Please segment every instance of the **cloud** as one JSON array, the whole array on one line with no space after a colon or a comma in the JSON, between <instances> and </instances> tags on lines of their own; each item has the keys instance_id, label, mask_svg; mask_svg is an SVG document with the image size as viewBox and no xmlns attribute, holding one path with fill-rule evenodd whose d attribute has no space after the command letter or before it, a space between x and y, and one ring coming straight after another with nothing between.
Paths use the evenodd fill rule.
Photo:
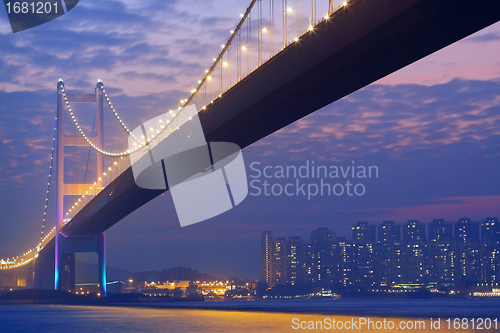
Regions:
<instances>
[{"instance_id":1,"label":"cloud","mask_svg":"<svg viewBox=\"0 0 500 333\"><path fill-rule=\"evenodd\" d=\"M277 132L273 137L274 146L279 145L289 152L306 150L310 154L303 154L301 158L306 159L316 151L315 147L321 146L335 158L358 158L367 154L382 151L394 156L414 151L430 149L443 149L454 144L472 143L483 149L488 146L490 152L500 145L494 141L499 139L500 119L500 100L496 92L500 89L500 81L471 81L455 80L445 84L432 86L404 85L392 86L373 85L363 89Z\"/></svg>"},{"instance_id":2,"label":"cloud","mask_svg":"<svg viewBox=\"0 0 500 333\"><path fill-rule=\"evenodd\" d=\"M219 50L217 46L227 37L229 26L236 23L237 18L232 19L194 10L187 2L171 1L146 1L139 4L129 1L87 1L66 15L44 25L21 33L0 35L0 90L10 91L51 89L60 76L70 83L79 82L72 87L85 90L87 85L94 85L97 78L102 78L110 85L130 95L142 95L176 89L187 92L191 90L191 85L203 75L203 70L210 65L211 59ZM205 7L215 14L213 4L207 3L197 7ZM124 72L127 76L127 80L123 80Z\"/></svg>"}]
</instances>

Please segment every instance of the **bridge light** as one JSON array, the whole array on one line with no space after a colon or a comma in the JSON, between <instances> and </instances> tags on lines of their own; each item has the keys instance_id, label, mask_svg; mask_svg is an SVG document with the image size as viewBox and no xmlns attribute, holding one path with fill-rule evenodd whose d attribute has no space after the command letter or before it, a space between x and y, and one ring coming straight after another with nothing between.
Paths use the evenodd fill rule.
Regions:
<instances>
[{"instance_id":1,"label":"bridge light","mask_svg":"<svg viewBox=\"0 0 500 333\"><path fill-rule=\"evenodd\" d=\"M327 13L324 17L325 20L329 19L329 15Z\"/></svg>"},{"instance_id":2,"label":"bridge light","mask_svg":"<svg viewBox=\"0 0 500 333\"><path fill-rule=\"evenodd\" d=\"M226 46L223 44L220 46L223 48Z\"/></svg>"},{"instance_id":3,"label":"bridge light","mask_svg":"<svg viewBox=\"0 0 500 333\"><path fill-rule=\"evenodd\" d=\"M268 29L264 27L263 29L262 27L262 32L265 33L269 32L268 31Z\"/></svg>"},{"instance_id":4,"label":"bridge light","mask_svg":"<svg viewBox=\"0 0 500 333\"><path fill-rule=\"evenodd\" d=\"M240 14L240 17L243 17L244 15L245 14Z\"/></svg>"},{"instance_id":5,"label":"bridge light","mask_svg":"<svg viewBox=\"0 0 500 333\"><path fill-rule=\"evenodd\" d=\"M242 46L241 49L242 51L246 51L247 50L246 46Z\"/></svg>"},{"instance_id":6,"label":"bridge light","mask_svg":"<svg viewBox=\"0 0 500 333\"><path fill-rule=\"evenodd\" d=\"M292 13L292 8L291 7L287 7L286 10L287 13Z\"/></svg>"},{"instance_id":7,"label":"bridge light","mask_svg":"<svg viewBox=\"0 0 500 333\"><path fill-rule=\"evenodd\" d=\"M313 31L313 27L311 24L308 28L309 31Z\"/></svg>"},{"instance_id":8,"label":"bridge light","mask_svg":"<svg viewBox=\"0 0 500 333\"><path fill-rule=\"evenodd\" d=\"M298 37L295 37L294 40L296 42L298 42L299 38L298 40Z\"/></svg>"},{"instance_id":9,"label":"bridge light","mask_svg":"<svg viewBox=\"0 0 500 333\"><path fill-rule=\"evenodd\" d=\"M342 4L342 6L346 6L347 5L347 1L344 1Z\"/></svg>"},{"instance_id":10,"label":"bridge light","mask_svg":"<svg viewBox=\"0 0 500 333\"><path fill-rule=\"evenodd\" d=\"M222 66L225 67L229 66L228 65L228 62L226 61L224 62L223 62Z\"/></svg>"},{"instance_id":11,"label":"bridge light","mask_svg":"<svg viewBox=\"0 0 500 333\"><path fill-rule=\"evenodd\" d=\"M213 78L211 76L207 76L207 81L209 81Z\"/></svg>"},{"instance_id":12,"label":"bridge light","mask_svg":"<svg viewBox=\"0 0 500 333\"><path fill-rule=\"evenodd\" d=\"M234 32L234 30L230 30L230 33L233 34Z\"/></svg>"}]
</instances>

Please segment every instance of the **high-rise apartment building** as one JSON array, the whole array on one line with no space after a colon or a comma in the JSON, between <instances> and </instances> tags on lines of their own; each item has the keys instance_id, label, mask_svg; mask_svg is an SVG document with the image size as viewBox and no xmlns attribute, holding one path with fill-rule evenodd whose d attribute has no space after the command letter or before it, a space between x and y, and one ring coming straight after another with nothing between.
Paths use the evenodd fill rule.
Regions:
<instances>
[{"instance_id":1,"label":"high-rise apartment building","mask_svg":"<svg viewBox=\"0 0 500 333\"><path fill-rule=\"evenodd\" d=\"M376 240L376 225L372 225L365 221L359 221L356 225L352 227L352 239L354 243L367 244L374 244Z\"/></svg>"},{"instance_id":2,"label":"high-rise apartment building","mask_svg":"<svg viewBox=\"0 0 500 333\"><path fill-rule=\"evenodd\" d=\"M378 227L378 243L386 245L401 241L401 225L393 223L395 221L383 221Z\"/></svg>"},{"instance_id":3,"label":"high-rise apartment building","mask_svg":"<svg viewBox=\"0 0 500 333\"><path fill-rule=\"evenodd\" d=\"M273 247L272 232L270 231L263 231L261 235L261 281L266 283L270 285L272 281L272 245Z\"/></svg>"},{"instance_id":4,"label":"high-rise apartment building","mask_svg":"<svg viewBox=\"0 0 500 333\"><path fill-rule=\"evenodd\" d=\"M416 220L408 220L403 226L403 241L406 243L424 242L426 238L425 237L425 224Z\"/></svg>"},{"instance_id":5,"label":"high-rise apartment building","mask_svg":"<svg viewBox=\"0 0 500 333\"><path fill-rule=\"evenodd\" d=\"M277 284L285 284L285 267L286 263L285 242L285 237L277 237L273 239L272 256L272 281L270 284L270 286Z\"/></svg>"},{"instance_id":6,"label":"high-rise apartment building","mask_svg":"<svg viewBox=\"0 0 500 333\"><path fill-rule=\"evenodd\" d=\"M435 219L428 224L428 238L430 242L451 241L453 237L452 222L447 222L443 219Z\"/></svg>"},{"instance_id":7,"label":"high-rise apartment building","mask_svg":"<svg viewBox=\"0 0 500 333\"><path fill-rule=\"evenodd\" d=\"M303 247L304 245L300 237L289 237L285 245L286 246L285 251L286 258L285 271L285 281L290 284L294 285L298 282L303 282L305 278L305 274L304 257L303 253L304 251Z\"/></svg>"},{"instance_id":8,"label":"high-rise apartment building","mask_svg":"<svg viewBox=\"0 0 500 333\"><path fill-rule=\"evenodd\" d=\"M487 217L486 220L482 221L481 226L481 237L483 241L496 242L500 242L500 224L497 217Z\"/></svg>"},{"instance_id":9,"label":"high-rise apartment building","mask_svg":"<svg viewBox=\"0 0 500 333\"><path fill-rule=\"evenodd\" d=\"M455 237L454 237L457 242L468 243L466 242L478 243L480 240L480 227L479 222L471 221L471 219L465 217L459 219L455 224Z\"/></svg>"},{"instance_id":10,"label":"high-rise apartment building","mask_svg":"<svg viewBox=\"0 0 500 333\"><path fill-rule=\"evenodd\" d=\"M316 283L331 283L333 273L336 268L334 264L333 250L333 246L336 241L336 233L326 228L317 228L319 229L312 231L310 244L307 248L307 268L309 280Z\"/></svg>"}]
</instances>

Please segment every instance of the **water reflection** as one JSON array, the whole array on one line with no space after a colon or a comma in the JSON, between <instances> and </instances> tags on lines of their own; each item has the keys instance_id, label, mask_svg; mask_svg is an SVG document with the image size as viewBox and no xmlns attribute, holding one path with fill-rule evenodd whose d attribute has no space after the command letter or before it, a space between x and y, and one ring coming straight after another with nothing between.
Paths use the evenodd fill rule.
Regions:
<instances>
[{"instance_id":1,"label":"water reflection","mask_svg":"<svg viewBox=\"0 0 500 333\"><path fill-rule=\"evenodd\" d=\"M0 332L43 332L47 331L70 332L105 332L109 331L128 332L219 332L223 333L246 332L244 333L315 331L307 328L317 328L319 332L324 331L347 332L373 332L366 321L364 326L358 327L363 321L359 316L306 314L254 312L250 311L226 311L191 309L114 307L75 306L32 305L16 305L12 306L0 306ZM431 329L430 319L400 318L385 318L387 326L391 320L397 329L402 321L405 326L414 325L420 325L418 332L433 332L446 330L447 323L441 318L441 330ZM372 316L363 316L372 320L373 325L383 325L383 318ZM375 332L391 332L395 331L382 327ZM346 330L347 322L351 327L353 320L357 325ZM334 319L338 329L330 329ZM343 323L341 328L339 321Z\"/></svg>"}]
</instances>

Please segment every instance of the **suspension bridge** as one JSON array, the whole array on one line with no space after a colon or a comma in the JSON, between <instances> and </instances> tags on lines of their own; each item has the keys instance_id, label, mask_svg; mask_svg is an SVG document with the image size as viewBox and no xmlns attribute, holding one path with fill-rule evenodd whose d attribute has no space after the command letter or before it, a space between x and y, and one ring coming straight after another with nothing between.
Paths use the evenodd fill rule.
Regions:
<instances>
[{"instance_id":1,"label":"suspension bridge","mask_svg":"<svg viewBox=\"0 0 500 333\"><path fill-rule=\"evenodd\" d=\"M0 286L48 288L75 290L75 252L94 252L98 253L100 294L106 295L106 258L105 231L129 214L163 193L165 189L153 190L140 188L135 183L131 164L139 160L190 120L193 115L187 112L188 106L195 105L207 141L223 141L236 143L243 148L313 112L387 75L500 20L500 1L473 2L464 0L352 0L344 1L324 0L253 0L232 30L227 29L229 36L190 92L179 104L154 119L156 123L133 130L125 124L107 93L101 80L97 82L94 94L70 94L61 78L57 84L57 112L41 237L38 244L21 255L0 260ZM56 221L47 221L49 195L54 188L56 193ZM106 138L106 133L112 122L119 127L122 134ZM77 111L83 105L90 105L91 112Z\"/></svg>"}]
</instances>

